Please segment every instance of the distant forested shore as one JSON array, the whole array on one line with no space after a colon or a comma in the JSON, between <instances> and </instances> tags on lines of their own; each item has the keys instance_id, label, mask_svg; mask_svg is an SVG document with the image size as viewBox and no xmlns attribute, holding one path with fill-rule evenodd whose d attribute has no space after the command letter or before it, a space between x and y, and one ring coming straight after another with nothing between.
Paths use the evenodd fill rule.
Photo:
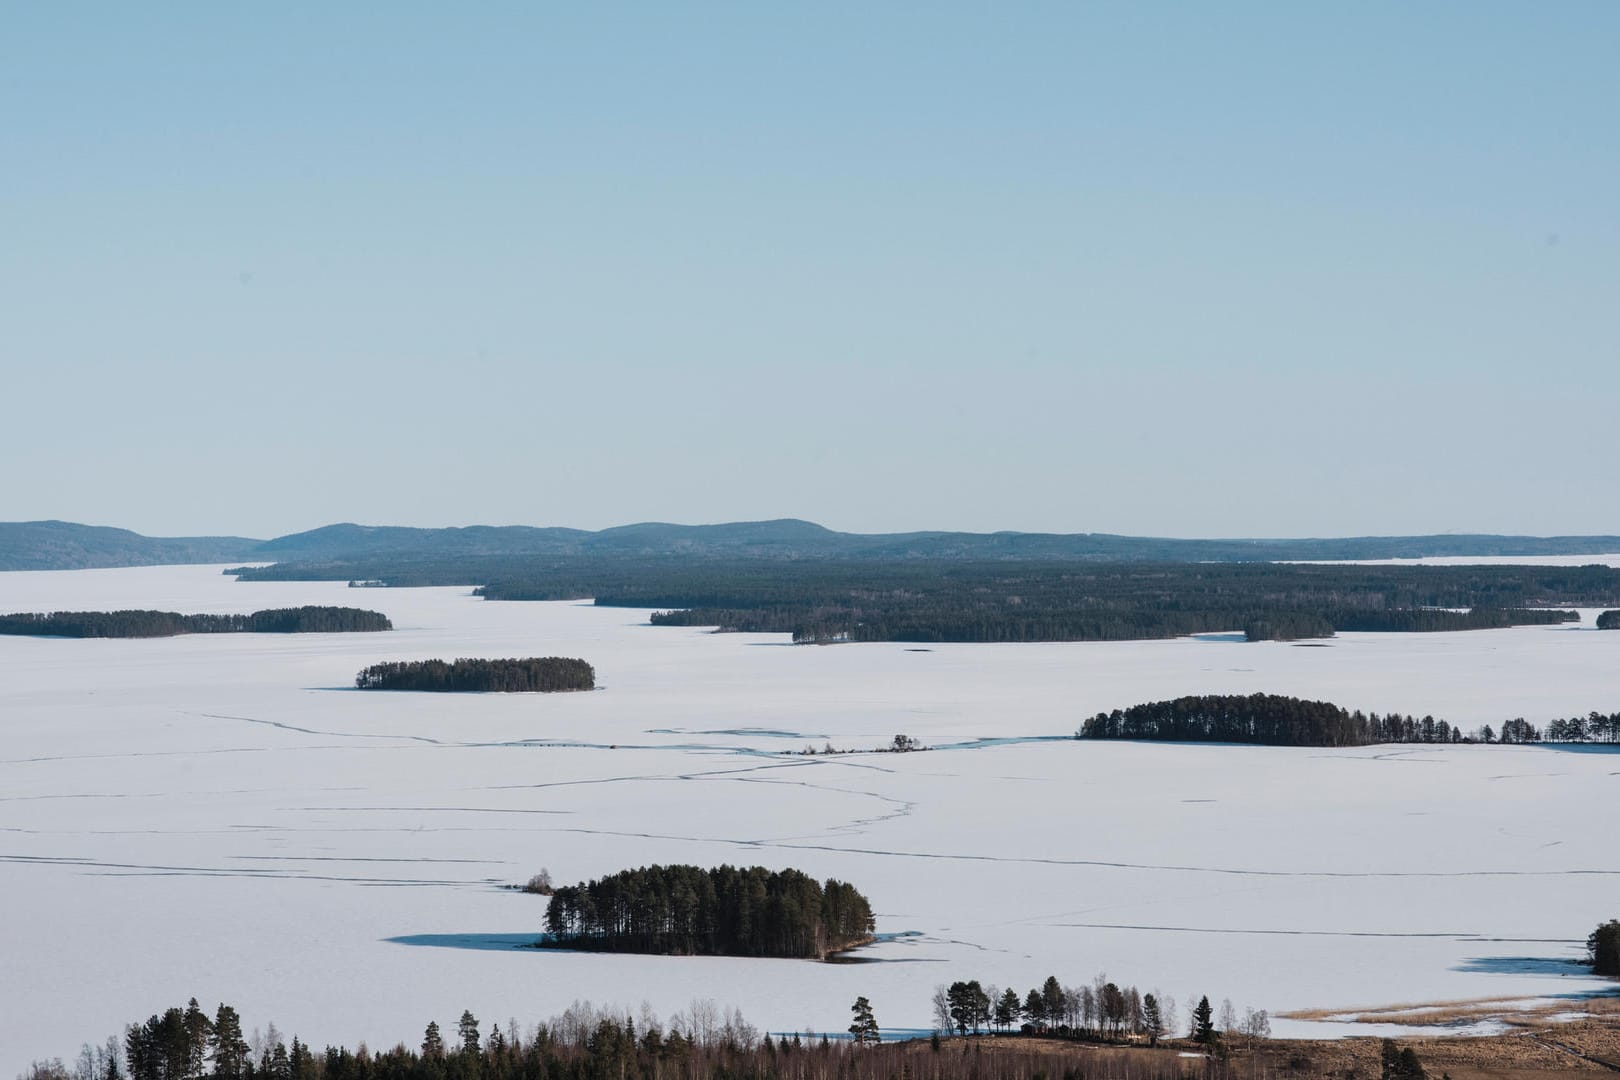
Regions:
<instances>
[{"instance_id":1,"label":"distant forested shore","mask_svg":"<svg viewBox=\"0 0 1620 1080\"><path fill-rule=\"evenodd\" d=\"M393 630L390 619L378 612L346 607L308 606L294 608L268 609L246 614L187 614L150 610L23 613L0 615L0 634L84 638L155 638L190 634L376 632Z\"/></svg>"},{"instance_id":2,"label":"distant forested shore","mask_svg":"<svg viewBox=\"0 0 1620 1080\"><path fill-rule=\"evenodd\" d=\"M590 690L595 688L594 667L582 659L558 657L495 659L460 658L450 662L439 660L378 663L356 674L356 687L363 690L397 690L443 692L548 692Z\"/></svg>"},{"instance_id":3,"label":"distant forested shore","mask_svg":"<svg viewBox=\"0 0 1620 1080\"><path fill-rule=\"evenodd\" d=\"M1083 721L1076 738L1190 742L1212 742L1301 747L1351 747L1390 743L1449 744L1468 742L1530 743L1534 742L1620 744L1620 712L1554 720L1541 729L1520 717L1504 721L1499 732L1486 725L1471 733L1435 717L1353 712L1333 703L1258 693L1247 695L1194 695L1099 713Z\"/></svg>"},{"instance_id":4,"label":"distant forested shore","mask_svg":"<svg viewBox=\"0 0 1620 1080\"><path fill-rule=\"evenodd\" d=\"M555 888L546 911L546 928L551 945L602 951L689 955L767 957L819 959L871 941L875 922L868 899L849 884L830 879L823 883L797 870L772 871L763 867L739 868L728 865L710 869L686 865L654 866L614 874L578 885Z\"/></svg>"},{"instance_id":5,"label":"distant forested shore","mask_svg":"<svg viewBox=\"0 0 1620 1080\"><path fill-rule=\"evenodd\" d=\"M378 556L334 563L290 563L239 572L242 580L337 580L393 586L469 584L486 600L529 601L593 600L600 606L650 608L655 625L713 627L725 631L785 633L802 643L891 641L919 643L1143 640L1216 632L1241 632L1250 642L1322 639L1340 632L1442 632L1567 623L1578 618L1572 607L1620 608L1620 569L1606 566L1465 566L985 559L786 559L647 556L406 558Z\"/></svg>"}]
</instances>

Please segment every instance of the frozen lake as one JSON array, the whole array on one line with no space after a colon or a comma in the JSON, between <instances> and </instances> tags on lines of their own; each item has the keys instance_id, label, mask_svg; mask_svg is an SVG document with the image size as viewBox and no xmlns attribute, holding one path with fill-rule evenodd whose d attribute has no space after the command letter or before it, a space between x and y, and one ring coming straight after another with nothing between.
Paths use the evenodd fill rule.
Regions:
<instances>
[{"instance_id":1,"label":"frozen lake","mask_svg":"<svg viewBox=\"0 0 1620 1080\"><path fill-rule=\"evenodd\" d=\"M393 634L197 636L156 640L0 640L0 1077L194 996L313 1043L417 1043L428 1020L530 1023L581 999L671 1011L710 997L770 1029L843 1029L855 996L869 996L883 1028L926 1028L933 986L965 977L1025 990L1051 974L1077 986L1102 969L1118 982L1278 1011L1476 997L1581 994L1604 987L1573 964L1591 927L1620 913L1620 753L1592 748L1379 747L1353 751L1085 743L1064 739L1092 712L1189 693L1275 692L1443 718L1464 728L1620 709L1620 636L1583 625L1429 635L1350 634L1312 646L1205 639L1112 644L790 647L784 637L648 627L644 612L568 603L483 603L465 589L351 590L337 583L236 583L209 566L0 574L0 612L135 607L222 612L311 603L378 608L399 628ZM512 948L540 930L544 900L500 889L545 866L562 882L653 862L785 864L853 882L873 900L880 933L902 935L849 964L583 955ZM382 659L549 655L581 656L597 666L599 692L548 696L383 694L350 690L356 670ZM899 732L944 749L910 755L780 756L805 745L876 748ZM1317 1025L1277 1022L1277 1034L1317 1032Z\"/></svg>"}]
</instances>

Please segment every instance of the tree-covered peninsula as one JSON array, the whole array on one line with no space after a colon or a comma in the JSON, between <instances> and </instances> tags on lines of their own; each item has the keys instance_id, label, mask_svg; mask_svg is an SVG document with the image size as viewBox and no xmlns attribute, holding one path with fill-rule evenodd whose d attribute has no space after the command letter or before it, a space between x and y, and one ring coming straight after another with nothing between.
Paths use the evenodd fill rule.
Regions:
<instances>
[{"instance_id":1,"label":"tree-covered peninsula","mask_svg":"<svg viewBox=\"0 0 1620 1080\"><path fill-rule=\"evenodd\" d=\"M594 669L588 662L577 658L545 657L541 658L480 659L463 658L450 662L436 659L422 661L378 663L356 674L356 687L363 690L397 690L455 692L550 692L595 689Z\"/></svg>"},{"instance_id":2,"label":"tree-covered peninsula","mask_svg":"<svg viewBox=\"0 0 1620 1080\"><path fill-rule=\"evenodd\" d=\"M294 608L268 609L246 614L187 614L148 610L130 610L83 612L24 613L0 615L0 634L84 638L152 638L191 634L375 632L392 630L390 619L378 612L346 607L308 606Z\"/></svg>"},{"instance_id":3,"label":"tree-covered peninsula","mask_svg":"<svg viewBox=\"0 0 1620 1080\"><path fill-rule=\"evenodd\" d=\"M772 871L763 867L740 868L727 865L709 869L688 865L652 866L622 872L578 885L556 888L546 911L547 945L615 952L820 959L871 941L875 923L868 900L851 885L831 879L823 883L797 870Z\"/></svg>"}]
</instances>

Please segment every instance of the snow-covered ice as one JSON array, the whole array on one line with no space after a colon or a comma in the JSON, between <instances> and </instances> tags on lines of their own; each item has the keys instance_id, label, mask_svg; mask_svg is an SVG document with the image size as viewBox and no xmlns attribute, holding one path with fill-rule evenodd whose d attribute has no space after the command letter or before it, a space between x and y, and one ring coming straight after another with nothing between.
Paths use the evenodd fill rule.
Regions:
<instances>
[{"instance_id":1,"label":"snow-covered ice","mask_svg":"<svg viewBox=\"0 0 1620 1080\"><path fill-rule=\"evenodd\" d=\"M648 627L645 612L569 603L483 603L466 589L350 590L341 583L236 583L213 566L0 574L0 611L143 608L234 612L314 602L382 609L399 627L393 634L197 636L155 640L0 640L0 1076L116 1032L122 1024L195 996L316 1044L417 1042L428 1020L531 1023L579 998L671 1011L710 997L769 1029L842 1028L857 994L869 996L884 1028L926 1028L932 987L962 977L1026 989L1053 973L1075 985L1099 972L1185 1000L1200 993L1275 1012L1512 995L1541 999L1603 990L1575 961L1590 927L1620 913L1620 753L1598 748L1378 747L1347 751L1076 742L1065 738L1090 712L1188 693L1268 691L1441 717L1463 727L1620 709L1620 635L1577 625L1430 635L1353 634L1310 646L1206 639L1104 644L789 647L782 637ZM854 963L607 956L517 949L540 928L544 900L501 889L545 866L566 882L651 862L786 864L852 881L872 898L885 939ZM350 688L357 669L384 658L579 655L597 665L598 693L530 696L361 693ZM909 755L783 756L806 745L877 748L899 732L944 749ZM1340 1031L1343 1026L1274 1022L1277 1034Z\"/></svg>"}]
</instances>

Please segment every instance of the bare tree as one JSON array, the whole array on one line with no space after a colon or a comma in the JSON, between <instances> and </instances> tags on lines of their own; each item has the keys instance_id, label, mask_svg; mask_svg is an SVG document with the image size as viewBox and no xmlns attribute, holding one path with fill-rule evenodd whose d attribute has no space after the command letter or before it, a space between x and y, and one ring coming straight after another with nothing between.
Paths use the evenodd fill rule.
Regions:
<instances>
[{"instance_id":1,"label":"bare tree","mask_svg":"<svg viewBox=\"0 0 1620 1080\"><path fill-rule=\"evenodd\" d=\"M948 986L941 984L934 991L932 1001L934 1030L939 1033L948 1035L953 1032L955 1025L951 1012Z\"/></svg>"}]
</instances>

